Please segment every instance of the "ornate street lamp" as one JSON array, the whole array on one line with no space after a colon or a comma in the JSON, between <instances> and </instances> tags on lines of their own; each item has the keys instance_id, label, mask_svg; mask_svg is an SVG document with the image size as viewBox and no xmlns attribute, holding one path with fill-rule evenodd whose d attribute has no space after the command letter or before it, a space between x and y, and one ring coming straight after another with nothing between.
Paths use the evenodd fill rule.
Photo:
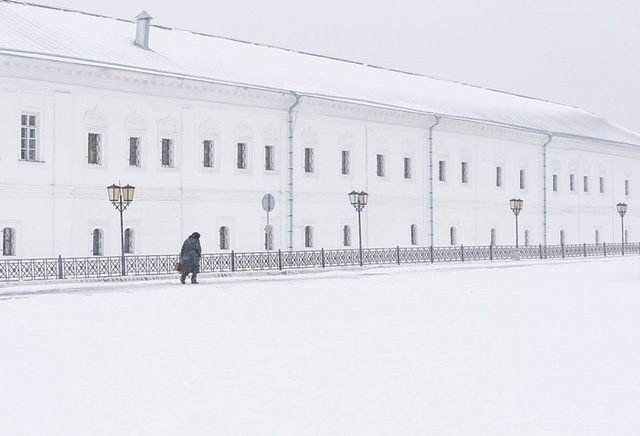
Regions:
<instances>
[{"instance_id":1,"label":"ornate street lamp","mask_svg":"<svg viewBox=\"0 0 640 436\"><path fill-rule=\"evenodd\" d=\"M361 267L363 264L362 245L361 224L361 212L367 204L368 197L368 193L364 192L365 191L357 192L354 190L348 194L351 203L354 207L358 214L359 245L359 263Z\"/></svg>"},{"instance_id":2,"label":"ornate street lamp","mask_svg":"<svg viewBox=\"0 0 640 436\"><path fill-rule=\"evenodd\" d=\"M123 216L123 212L133 200L135 187L129 185L123 186L113 184L107 187L109 199L116 209L120 214L121 240L121 260L122 276L126 275L126 269L124 249L124 239Z\"/></svg>"},{"instance_id":3,"label":"ornate street lamp","mask_svg":"<svg viewBox=\"0 0 640 436\"><path fill-rule=\"evenodd\" d=\"M516 232L515 237L515 246L517 250L519 246L518 241L518 216L521 211L523 207L523 200L518 198L512 198L510 201L510 207L513 212L515 216L515 228Z\"/></svg>"},{"instance_id":4,"label":"ornate street lamp","mask_svg":"<svg viewBox=\"0 0 640 436\"><path fill-rule=\"evenodd\" d=\"M616 206L618 212L621 218L621 230L622 252L623 257L624 255L625 242L624 233L624 215L626 214L627 210L627 204L625 203L618 203Z\"/></svg>"}]
</instances>

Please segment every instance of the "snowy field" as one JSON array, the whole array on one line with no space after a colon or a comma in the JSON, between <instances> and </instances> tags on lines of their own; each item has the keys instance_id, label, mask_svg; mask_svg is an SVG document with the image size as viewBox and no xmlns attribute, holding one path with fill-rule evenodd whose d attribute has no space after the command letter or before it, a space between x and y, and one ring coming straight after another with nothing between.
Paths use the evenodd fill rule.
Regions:
<instances>
[{"instance_id":1,"label":"snowy field","mask_svg":"<svg viewBox=\"0 0 640 436\"><path fill-rule=\"evenodd\" d=\"M640 257L530 262L477 263L335 270L283 276L202 276L200 285L180 285L177 279L139 282L0 285L0 435L155 435L396 435L640 435Z\"/></svg>"}]
</instances>

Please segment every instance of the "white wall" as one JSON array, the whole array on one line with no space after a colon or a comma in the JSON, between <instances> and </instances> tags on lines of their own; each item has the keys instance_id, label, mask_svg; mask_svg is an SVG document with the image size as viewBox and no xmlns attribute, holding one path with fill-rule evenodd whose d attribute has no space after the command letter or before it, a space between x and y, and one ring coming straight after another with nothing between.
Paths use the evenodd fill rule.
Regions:
<instances>
[{"instance_id":1,"label":"white wall","mask_svg":"<svg viewBox=\"0 0 640 436\"><path fill-rule=\"evenodd\" d=\"M114 73L95 77L90 67L79 67L75 74L52 70L45 80L18 79L19 71L5 65L0 71L0 194L3 205L0 226L17 229L17 257L91 256L91 233L95 227L104 230L104 255L120 254L120 216L107 199L106 187L114 182L136 186L135 200L124 213L124 226L135 229L135 254L177 253L184 238L194 231L201 232L204 252L218 252L218 228L230 227L230 249L238 251L263 251L266 215L260 204L263 194L272 193L277 203L269 218L275 234L275 249L289 249L289 108L293 103L293 96L207 85L193 86L177 79L148 77L137 73ZM530 245L544 244L543 135L444 119L433 131L432 145L428 139L431 117L303 99L294 112L293 159L293 249L304 249L304 226L314 226L314 248L342 249L342 226L352 226L351 248L357 247L357 216L346 195L353 190L369 192L369 203L362 213L363 246L372 247L411 246L411 224L417 225L418 246L431 245L429 149L433 146L433 209L434 246L449 246L451 226L457 229L457 245L488 245L492 227L501 246L515 243L514 217L508 202L511 197L523 198L519 238L522 245L528 230ZM602 243L620 241L620 221L614 205L623 200L630 205L625 222L631 241L640 239L638 216L634 211L633 197L639 190L640 149L555 136L547 148L547 244L558 244L561 229L566 232L566 243L594 243L597 229ZM38 162L21 161L19 120L22 113L37 113L41 155ZM102 134L102 165L87 164L87 133ZM133 168L128 164L128 137L142 138L142 166ZM161 138L172 138L175 145L175 169L161 166ZM214 168L202 167L202 143L206 138L215 142ZM240 141L248 145L248 169L236 169L236 144ZM264 170L264 145L275 147L275 171ZM314 173L304 172L304 147L314 148ZM351 174L341 174L341 150L350 150ZM437 181L439 160L447 161L447 181ZM376 175L377 155L385 155L385 176ZM403 158L412 159L412 178L403 177ZM461 162L468 162L468 183L461 182ZM503 168L503 186L496 187L496 165ZM576 191L568 190L569 173L576 175ZM559 174L559 191L552 192L552 174ZM526 171L526 188L519 187L519 170ZM583 176L589 177L589 192L583 192ZM605 193L599 193L599 177L605 180ZM630 181L630 195L624 195L624 180Z\"/></svg>"}]
</instances>

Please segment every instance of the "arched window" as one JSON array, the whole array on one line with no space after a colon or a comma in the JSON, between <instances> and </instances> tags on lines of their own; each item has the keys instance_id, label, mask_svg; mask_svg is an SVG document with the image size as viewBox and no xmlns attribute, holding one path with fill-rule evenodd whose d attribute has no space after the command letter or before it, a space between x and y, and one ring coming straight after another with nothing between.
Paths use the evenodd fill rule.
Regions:
<instances>
[{"instance_id":1,"label":"arched window","mask_svg":"<svg viewBox=\"0 0 640 436\"><path fill-rule=\"evenodd\" d=\"M457 245L457 232L456 227L451 227L450 230L450 245Z\"/></svg>"},{"instance_id":2,"label":"arched window","mask_svg":"<svg viewBox=\"0 0 640 436\"><path fill-rule=\"evenodd\" d=\"M493 227L490 231L490 244L491 246L495 246L496 244L496 229L494 228Z\"/></svg>"},{"instance_id":3,"label":"arched window","mask_svg":"<svg viewBox=\"0 0 640 436\"><path fill-rule=\"evenodd\" d=\"M529 230L525 230L524 234L525 238L525 246L529 246L530 244L530 234Z\"/></svg>"},{"instance_id":4,"label":"arched window","mask_svg":"<svg viewBox=\"0 0 640 436\"><path fill-rule=\"evenodd\" d=\"M225 226L221 226L219 230L219 248L222 250L228 250L229 248L229 228Z\"/></svg>"},{"instance_id":5,"label":"arched window","mask_svg":"<svg viewBox=\"0 0 640 436\"><path fill-rule=\"evenodd\" d=\"M92 233L92 254L95 256L99 256L103 255L103 231L100 229L94 229Z\"/></svg>"},{"instance_id":6,"label":"arched window","mask_svg":"<svg viewBox=\"0 0 640 436\"><path fill-rule=\"evenodd\" d=\"M412 224L410 228L410 231L411 245L418 245L418 231L417 226L416 224Z\"/></svg>"},{"instance_id":7,"label":"arched window","mask_svg":"<svg viewBox=\"0 0 640 436\"><path fill-rule=\"evenodd\" d=\"M124 252L130 254L134 253L134 244L135 240L134 235L135 237L134 229L130 228L126 228L124 232Z\"/></svg>"},{"instance_id":8,"label":"arched window","mask_svg":"<svg viewBox=\"0 0 640 436\"><path fill-rule=\"evenodd\" d=\"M347 247L352 245L351 244L351 226L347 225L346 224L343 228L343 246Z\"/></svg>"},{"instance_id":9,"label":"arched window","mask_svg":"<svg viewBox=\"0 0 640 436\"><path fill-rule=\"evenodd\" d=\"M16 246L16 230L13 228L7 227L3 229L2 236L2 254L5 256L16 256L15 244Z\"/></svg>"},{"instance_id":10,"label":"arched window","mask_svg":"<svg viewBox=\"0 0 640 436\"><path fill-rule=\"evenodd\" d=\"M565 232L566 231L562 230L560 232L560 243L561 245L565 245Z\"/></svg>"},{"instance_id":11,"label":"arched window","mask_svg":"<svg viewBox=\"0 0 640 436\"><path fill-rule=\"evenodd\" d=\"M272 225L269 225L265 227L265 249L268 250L273 250L274 245L273 240L273 229Z\"/></svg>"},{"instance_id":12,"label":"arched window","mask_svg":"<svg viewBox=\"0 0 640 436\"><path fill-rule=\"evenodd\" d=\"M313 237L313 227L311 226L305 226L304 231L304 247L309 248L313 247L313 242L314 244Z\"/></svg>"},{"instance_id":13,"label":"arched window","mask_svg":"<svg viewBox=\"0 0 640 436\"><path fill-rule=\"evenodd\" d=\"M596 229L595 232L595 243L597 246L600 242L600 237L599 230Z\"/></svg>"}]
</instances>

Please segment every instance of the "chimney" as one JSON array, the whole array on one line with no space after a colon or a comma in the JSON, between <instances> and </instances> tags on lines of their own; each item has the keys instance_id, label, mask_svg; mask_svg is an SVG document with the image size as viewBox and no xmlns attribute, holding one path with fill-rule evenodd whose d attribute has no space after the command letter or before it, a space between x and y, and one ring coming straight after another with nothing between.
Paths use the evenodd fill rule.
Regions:
<instances>
[{"instance_id":1,"label":"chimney","mask_svg":"<svg viewBox=\"0 0 640 436\"><path fill-rule=\"evenodd\" d=\"M152 18L147 12L143 10L136 18L137 22L135 44L139 46L144 49L149 50L149 38L150 22Z\"/></svg>"}]
</instances>

